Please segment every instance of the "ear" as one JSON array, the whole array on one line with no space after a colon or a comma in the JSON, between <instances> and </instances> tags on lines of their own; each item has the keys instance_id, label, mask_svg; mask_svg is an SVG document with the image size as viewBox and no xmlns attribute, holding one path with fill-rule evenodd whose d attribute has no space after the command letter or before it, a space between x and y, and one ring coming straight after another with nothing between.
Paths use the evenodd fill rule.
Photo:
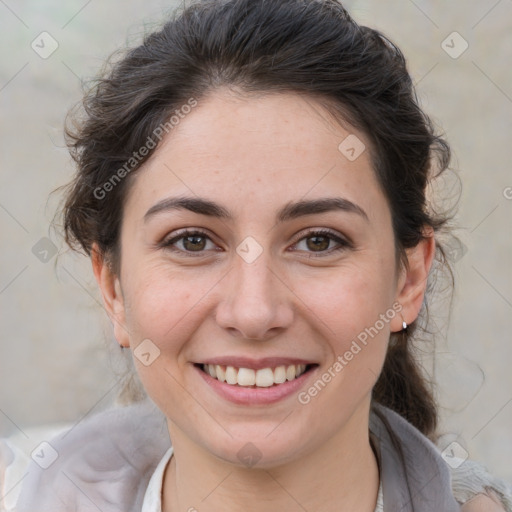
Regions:
<instances>
[{"instance_id":1,"label":"ear","mask_svg":"<svg viewBox=\"0 0 512 512\"><path fill-rule=\"evenodd\" d=\"M104 306L113 324L115 337L121 347L129 347L129 337L126 325L125 305L119 278L112 270L108 262L99 250L97 244L94 244L91 251L91 259L94 274L102 295Z\"/></svg>"},{"instance_id":2,"label":"ear","mask_svg":"<svg viewBox=\"0 0 512 512\"><path fill-rule=\"evenodd\" d=\"M402 308L399 315L396 316L391 326L393 333L402 330L402 320L408 324L412 323L417 318L422 305L427 284L428 277L435 253L435 241L433 229L429 227L424 230L424 238L414 247L406 250L406 255L408 264L406 268L404 267L398 281L397 294L396 300L401 304Z\"/></svg>"}]
</instances>

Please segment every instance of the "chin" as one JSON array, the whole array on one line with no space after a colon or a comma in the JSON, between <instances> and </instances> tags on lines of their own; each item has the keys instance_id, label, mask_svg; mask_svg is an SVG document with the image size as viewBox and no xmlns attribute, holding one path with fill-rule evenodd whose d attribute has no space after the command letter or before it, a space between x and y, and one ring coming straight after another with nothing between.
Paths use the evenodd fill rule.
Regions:
<instances>
[{"instance_id":1,"label":"chin","mask_svg":"<svg viewBox=\"0 0 512 512\"><path fill-rule=\"evenodd\" d=\"M256 432L251 432L251 428L243 429L244 434L233 436L233 438L223 439L219 444L212 446L210 438L207 444L202 445L213 455L224 462L241 467L260 469L270 469L287 463L300 455L297 452L297 446L304 450L304 439L299 436L293 436L283 430L279 439L277 434L269 436L270 429L264 432L260 429ZM276 425L272 426L275 430Z\"/></svg>"}]
</instances>

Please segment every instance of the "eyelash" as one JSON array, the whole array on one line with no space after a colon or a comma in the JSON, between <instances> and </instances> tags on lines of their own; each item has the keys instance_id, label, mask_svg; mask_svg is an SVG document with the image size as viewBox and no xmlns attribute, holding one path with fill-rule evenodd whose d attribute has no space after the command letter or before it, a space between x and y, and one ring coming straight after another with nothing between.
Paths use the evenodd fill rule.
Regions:
<instances>
[{"instance_id":1,"label":"eyelash","mask_svg":"<svg viewBox=\"0 0 512 512\"><path fill-rule=\"evenodd\" d=\"M342 238L332 231L327 229L317 229L306 233L292 245L296 245L303 240L317 236L327 237L340 245L336 248L323 251L318 251L315 255L315 251L311 252L309 257L322 257L325 255L330 255L337 252L348 249L353 248L353 245L347 240ZM159 247L186 255L188 257L200 257L207 251L198 251L194 254L195 251L187 251L173 247L173 244L187 237L194 236L199 236L204 237L211 241L211 239L205 231L197 230L184 230L171 238L163 241Z\"/></svg>"}]
</instances>

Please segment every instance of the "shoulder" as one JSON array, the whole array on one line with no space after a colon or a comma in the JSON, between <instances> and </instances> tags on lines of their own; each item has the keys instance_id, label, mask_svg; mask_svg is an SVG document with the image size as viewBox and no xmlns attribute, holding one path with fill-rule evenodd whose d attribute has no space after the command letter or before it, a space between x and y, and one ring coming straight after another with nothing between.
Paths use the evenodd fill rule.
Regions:
<instances>
[{"instance_id":1,"label":"shoulder","mask_svg":"<svg viewBox=\"0 0 512 512\"><path fill-rule=\"evenodd\" d=\"M465 503L461 507L461 512L507 512L511 509L506 509L496 496L492 497L485 495L479 494L474 497Z\"/></svg>"},{"instance_id":2,"label":"shoulder","mask_svg":"<svg viewBox=\"0 0 512 512\"><path fill-rule=\"evenodd\" d=\"M433 467L437 475L438 486L434 488L435 479L430 482L425 482L425 488L429 489L428 496L435 495L436 500L439 493L450 494L462 512L478 512L483 509L487 512L512 512L512 485L490 474L483 465L473 460L457 458L446 441L446 437L440 436L435 444L400 415L390 409L376 404L373 409L376 414L372 415L370 422L370 430L376 432L383 439L382 433L384 429L380 428L377 419L384 417L397 439L397 443L405 455L407 477L412 477L413 481L421 481L422 475L427 469L432 473ZM418 458L423 462L418 466ZM388 447L392 448L388 441Z\"/></svg>"},{"instance_id":3,"label":"shoulder","mask_svg":"<svg viewBox=\"0 0 512 512\"><path fill-rule=\"evenodd\" d=\"M55 437L49 437L42 451L36 446L31 436L31 447L17 447L7 440L0 441L0 463L5 469L0 471L0 487L7 489L9 504L4 500L0 509L32 512L36 509L42 512L54 512L62 510L88 510L90 500L105 512L113 511L112 504L116 504L116 511L133 512L139 509L150 476L170 444L165 418L152 403L147 402L124 407L117 407L89 416ZM45 458L47 451L51 457ZM9 508L15 502L15 508Z\"/></svg>"},{"instance_id":4,"label":"shoulder","mask_svg":"<svg viewBox=\"0 0 512 512\"><path fill-rule=\"evenodd\" d=\"M44 452L44 440L53 438L68 429L70 425L64 423L52 424L26 428L22 431L15 432L7 437L0 437L0 512L16 510L16 505L24 479L28 476L27 468L32 460L38 460L42 466L46 460L37 456Z\"/></svg>"},{"instance_id":5,"label":"shoulder","mask_svg":"<svg viewBox=\"0 0 512 512\"><path fill-rule=\"evenodd\" d=\"M482 511L489 512L512 512L512 486L503 480L490 474L485 466L475 461L468 459L462 462L454 464L448 461L451 473L452 487L454 496L459 503L463 505L461 509L462 512L478 512Z\"/></svg>"}]
</instances>

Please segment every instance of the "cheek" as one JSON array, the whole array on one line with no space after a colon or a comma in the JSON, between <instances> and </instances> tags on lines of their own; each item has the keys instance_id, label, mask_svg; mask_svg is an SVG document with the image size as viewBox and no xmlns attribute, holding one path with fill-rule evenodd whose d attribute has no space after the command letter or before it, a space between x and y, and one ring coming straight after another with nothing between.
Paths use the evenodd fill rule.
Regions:
<instances>
[{"instance_id":1,"label":"cheek","mask_svg":"<svg viewBox=\"0 0 512 512\"><path fill-rule=\"evenodd\" d=\"M175 384L177 379L181 383L180 362L185 361L183 350L187 341L193 337L202 309L201 300L212 286L208 280L202 284L198 278L186 277L186 273L170 272L168 266L160 265L141 265L132 267L133 271L126 278L126 286L125 295L127 299L126 324L130 334L130 340L135 366L140 379L147 393L164 411L168 401L174 402L179 399L181 386ZM142 356L149 352L149 361Z\"/></svg>"},{"instance_id":2,"label":"cheek","mask_svg":"<svg viewBox=\"0 0 512 512\"><path fill-rule=\"evenodd\" d=\"M392 315L392 303L394 295L394 290L391 272L385 272L383 268L377 268L373 265L350 264L337 268L319 278L315 279L309 276L296 282L298 295L304 298L304 303L326 328L330 338L335 340L336 348L343 349L349 341L355 338L366 329L374 325L381 315L391 310Z\"/></svg>"},{"instance_id":3,"label":"cheek","mask_svg":"<svg viewBox=\"0 0 512 512\"><path fill-rule=\"evenodd\" d=\"M165 365L172 367L182 362L180 357L184 348L207 317L208 298L222 283L223 272L203 271L197 268L180 269L172 268L169 262L159 261L157 262L140 262L132 265L130 274L125 277L126 281L125 294L127 307L126 322L129 331L133 350L143 339L149 339L157 346L161 353L160 361L165 361Z\"/></svg>"},{"instance_id":4,"label":"cheek","mask_svg":"<svg viewBox=\"0 0 512 512\"><path fill-rule=\"evenodd\" d=\"M351 410L360 399L368 393L374 385L381 371L386 354L390 331L390 323L396 314L392 306L394 298L393 273L375 264L375 259L372 265L363 265L361 260L355 265L348 265L334 270L329 278L320 280L308 279L302 282L303 290L307 290L306 303L314 316L318 318L316 325L322 327L321 336L328 340L329 355L327 359L327 365L319 379L325 378L329 382L324 393L321 383L312 390L305 390L304 400L315 400L318 407L330 410L334 402L341 407L331 412L335 416L343 416L344 411Z\"/></svg>"},{"instance_id":5,"label":"cheek","mask_svg":"<svg viewBox=\"0 0 512 512\"><path fill-rule=\"evenodd\" d=\"M131 276L129 289L127 294L130 298L127 317L127 321L133 332L161 343L167 334L171 333L175 329L179 329L190 312L198 305L208 288L200 285L197 279L187 279L177 274L170 274L164 267L137 270L135 274Z\"/></svg>"},{"instance_id":6,"label":"cheek","mask_svg":"<svg viewBox=\"0 0 512 512\"><path fill-rule=\"evenodd\" d=\"M308 279L307 288L307 305L321 330L321 336L327 341L330 352L323 369L312 386L302 391L298 399L302 405L313 404L308 421L313 428L322 428L327 416L334 426L346 420L348 411L353 411L364 397L368 395L378 379L386 354L390 331L390 322L397 313L393 308L393 296L392 279L386 278L386 274L353 267L340 271L339 267L330 279L318 281ZM324 411L325 415L315 415L314 411Z\"/></svg>"}]
</instances>

